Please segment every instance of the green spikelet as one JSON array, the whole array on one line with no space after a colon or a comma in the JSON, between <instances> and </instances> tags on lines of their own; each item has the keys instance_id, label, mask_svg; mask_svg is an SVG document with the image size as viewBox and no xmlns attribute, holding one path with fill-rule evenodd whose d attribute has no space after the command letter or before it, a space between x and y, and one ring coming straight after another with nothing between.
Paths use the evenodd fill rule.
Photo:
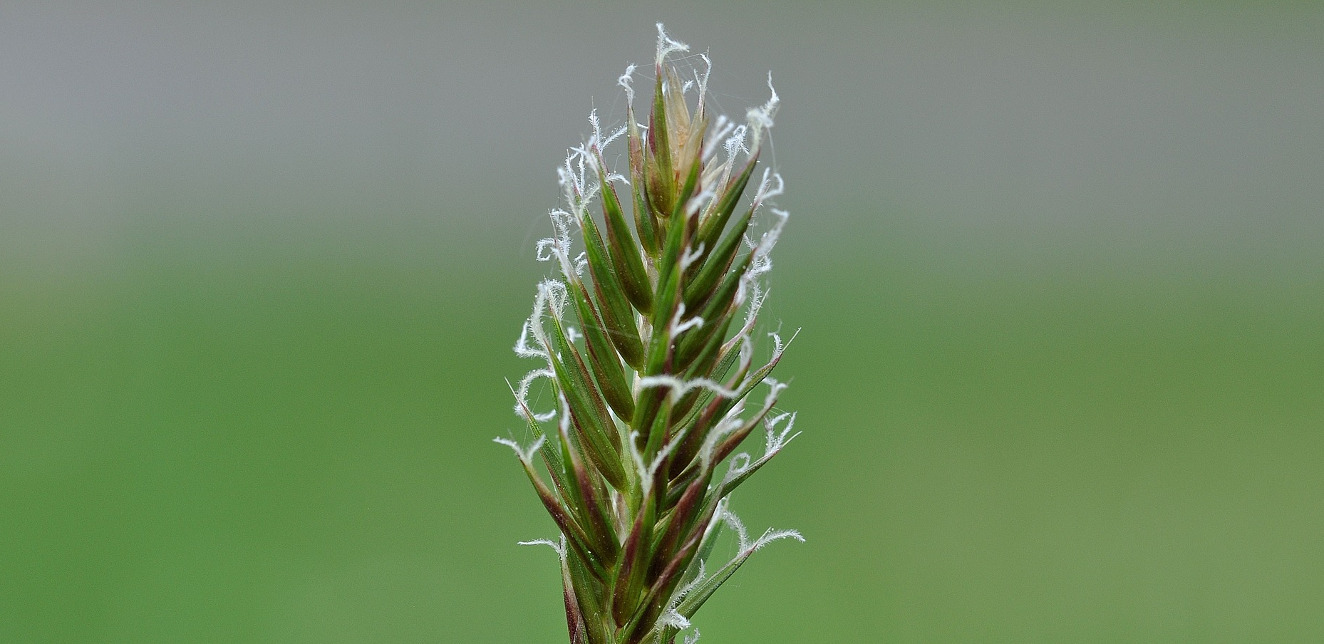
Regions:
<instances>
[{"instance_id":1,"label":"green spikelet","mask_svg":"<svg viewBox=\"0 0 1324 644\"><path fill-rule=\"evenodd\" d=\"M542 363L515 386L516 409L536 443L527 449L512 440L497 439L515 450L526 475L561 536L537 542L553 546L560 556L568 634L572 644L672 644L701 606L755 551L775 539L801 538L798 532L769 530L753 541L730 509L729 495L793 438L794 414L772 412L784 385L769 377L786 347L775 333L771 360L753 364L753 329L764 297L758 279L771 268L770 255L787 217L768 200L780 193L781 178L766 171L755 187L760 144L778 103L775 91L767 104L750 110L745 125L706 115L707 57L690 82L668 59L688 47L667 37L660 26L647 127L636 122L632 104L627 110L628 125L605 136L594 113L590 140L573 150L559 171L568 209L553 211L554 237L539 242L539 258L556 262L560 277L543 282L515 350ZM728 561L712 561L714 539L724 526L736 534L740 551ZM623 134L630 173L619 176L608 170L606 148ZM762 427L767 441L760 457L738 451L746 438ZM556 405L534 410L530 392L534 386L549 388ZM633 104L632 65L620 81ZM769 390L760 402L748 401L760 384ZM629 186L628 201L622 202L617 184ZM549 483L534 465L539 455Z\"/></svg>"}]
</instances>

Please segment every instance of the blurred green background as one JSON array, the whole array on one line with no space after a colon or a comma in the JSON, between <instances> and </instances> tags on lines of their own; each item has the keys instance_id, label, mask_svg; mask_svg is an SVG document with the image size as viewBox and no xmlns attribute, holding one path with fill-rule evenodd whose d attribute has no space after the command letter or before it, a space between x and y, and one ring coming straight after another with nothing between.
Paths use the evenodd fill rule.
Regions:
<instances>
[{"instance_id":1,"label":"blurred green background","mask_svg":"<svg viewBox=\"0 0 1324 644\"><path fill-rule=\"evenodd\" d=\"M783 99L770 158L787 178L791 222L776 255L766 327L804 328L779 370L803 435L739 494L735 507L752 527L799 527L809 541L761 551L698 616L704 642L995 641L1324 641L1324 11L1318 3L823 3L327 3L142 3L0 4L0 642L564 642L555 557L514 543L555 533L509 453L489 440L518 430L506 384L532 366L510 353L544 265L532 258L558 196L553 167L586 132L589 108L622 123L624 102L613 82L627 62L648 63L657 22L714 59L714 103L734 116L765 99L768 68Z\"/></svg>"}]
</instances>

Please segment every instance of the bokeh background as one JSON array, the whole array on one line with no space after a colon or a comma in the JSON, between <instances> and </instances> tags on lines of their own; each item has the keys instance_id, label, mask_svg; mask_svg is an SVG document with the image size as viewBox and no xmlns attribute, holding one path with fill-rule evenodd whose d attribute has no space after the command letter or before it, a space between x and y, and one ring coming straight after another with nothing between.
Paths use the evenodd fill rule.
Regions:
<instances>
[{"instance_id":1,"label":"bokeh background","mask_svg":"<svg viewBox=\"0 0 1324 644\"><path fill-rule=\"evenodd\" d=\"M804 327L780 369L803 436L738 494L735 507L752 527L799 527L809 541L765 549L698 615L705 642L1036 641L1318 641L1324 638L1324 4L1303 2L721 3L540 2L0 3L0 642L564 642L555 557L514 543L554 533L508 451L489 440L519 430L505 382L531 367L510 352L545 265L532 258L558 196L553 167L587 133L589 108L620 124L625 106L614 81L627 62L648 63L658 21L714 60L713 101L731 115L764 101L769 68L783 100L770 157L787 178L791 223L775 256L767 329Z\"/></svg>"}]
</instances>

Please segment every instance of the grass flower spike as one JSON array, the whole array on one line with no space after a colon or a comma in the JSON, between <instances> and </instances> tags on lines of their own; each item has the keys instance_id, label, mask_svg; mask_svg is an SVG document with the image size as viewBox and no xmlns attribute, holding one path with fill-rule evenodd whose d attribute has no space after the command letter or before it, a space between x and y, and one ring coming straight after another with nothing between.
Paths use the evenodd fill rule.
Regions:
<instances>
[{"instance_id":1,"label":"grass flower spike","mask_svg":"<svg viewBox=\"0 0 1324 644\"><path fill-rule=\"evenodd\" d=\"M788 217L770 201L783 191L781 176L767 169L757 172L759 155L779 101L774 90L766 104L749 110L743 123L710 115L706 102L709 62L705 55L684 57L702 65L684 76L671 62L689 47L668 37L659 23L654 85L644 124L636 119L633 64L619 80L629 104L626 126L605 132L596 114L590 114L591 136L571 150L558 172L566 204L550 213L554 235L537 243L537 259L554 263L556 277L541 282L514 351L539 363L511 390L532 438L527 446L505 439L561 533L558 539L523 542L550 546L559 556L571 644L670 644L688 630L684 643L699 639L690 621L703 604L753 553L773 540L803 537L793 530L769 530L753 540L730 508L730 494L794 438L795 414L776 411L776 402L785 385L769 377L789 342L770 332L771 356L766 362L755 362L755 327L766 293L759 279L771 269L770 254ZM724 527L736 534L738 553L724 561L714 556L716 539ZM614 173L607 150L623 137L629 175ZM739 451L748 437L761 429L765 439L759 456ZM530 396L534 386L549 387L554 396Z\"/></svg>"}]
</instances>

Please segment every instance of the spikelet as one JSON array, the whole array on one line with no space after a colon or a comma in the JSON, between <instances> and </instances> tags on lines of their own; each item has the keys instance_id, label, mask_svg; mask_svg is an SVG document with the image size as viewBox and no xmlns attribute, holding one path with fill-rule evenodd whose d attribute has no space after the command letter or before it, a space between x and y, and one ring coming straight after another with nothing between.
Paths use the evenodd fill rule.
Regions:
<instances>
[{"instance_id":1,"label":"spikelet","mask_svg":"<svg viewBox=\"0 0 1324 644\"><path fill-rule=\"evenodd\" d=\"M558 539L524 542L551 546L560 557L568 629L572 644L670 644L689 627L696 611L754 552L773 540L803 537L794 530L770 530L753 542L728 506L731 493L794 438L794 414L773 412L784 385L769 377L787 345L773 332L769 361L755 364L753 330L766 293L759 283L788 215L770 202L784 187L780 175L765 169L752 189L761 148L779 102L775 90L766 104L749 110L744 124L709 116L706 102L709 62L688 81L670 60L689 47L668 37L659 23L654 86L645 124L635 120L632 64L619 79L628 103L627 126L604 134L596 113L590 115L591 137L570 152L558 171L566 205L551 212L554 235L538 242L538 259L556 263L558 276L539 283L530 317L525 321L514 351L540 363L513 388L517 412L535 438L529 447L505 439L561 533ZM716 537L725 525L739 540L738 555L726 562L710 561ZM611 173L605 155L609 145L624 136L630 176ZM529 391L540 378L549 381L555 404L534 410ZM738 451L747 437L761 428L766 439L760 457ZM760 386L768 390L761 403L747 402ZM696 628L683 641L698 641Z\"/></svg>"}]
</instances>

